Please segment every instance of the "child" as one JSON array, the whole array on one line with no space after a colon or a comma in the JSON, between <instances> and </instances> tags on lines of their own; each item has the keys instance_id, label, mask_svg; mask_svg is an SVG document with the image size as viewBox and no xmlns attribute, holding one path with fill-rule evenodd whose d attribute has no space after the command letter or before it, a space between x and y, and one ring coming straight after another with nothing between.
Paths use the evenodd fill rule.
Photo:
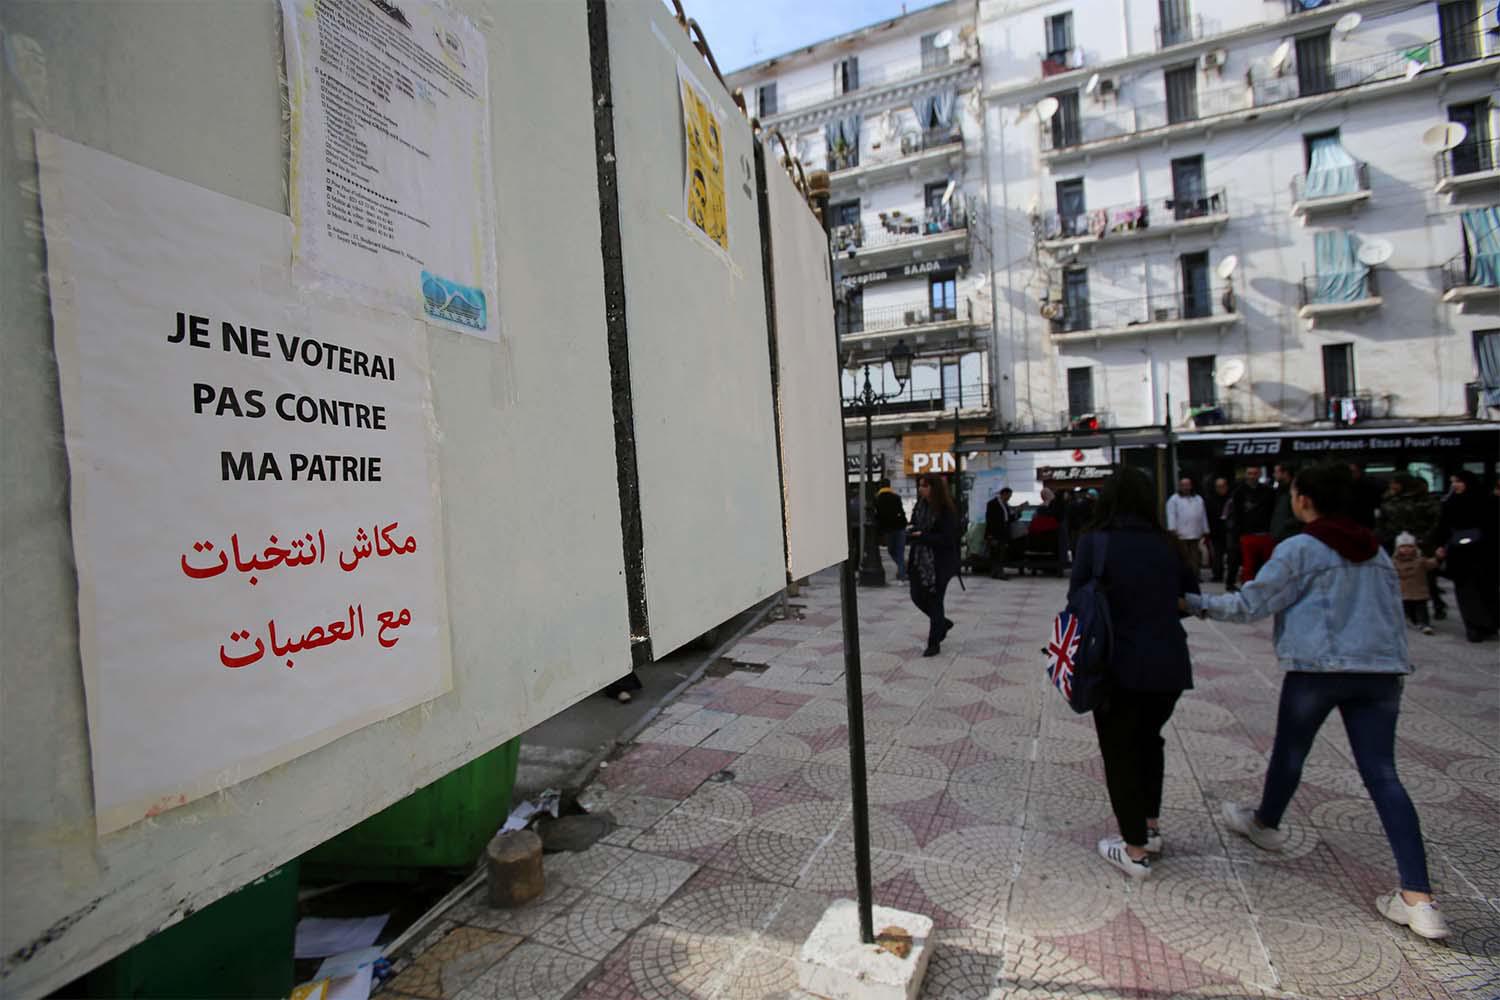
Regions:
<instances>
[{"instance_id":1,"label":"child","mask_svg":"<svg viewBox=\"0 0 1500 1000\"><path fill-rule=\"evenodd\" d=\"M1400 582L1401 595L1406 618L1411 625L1419 628L1424 635L1433 635L1434 631L1430 624L1427 607L1430 596L1428 581L1428 572L1437 568L1439 562L1433 558L1425 558L1421 555L1416 539L1412 534L1404 532L1397 536L1393 559Z\"/></svg>"}]
</instances>

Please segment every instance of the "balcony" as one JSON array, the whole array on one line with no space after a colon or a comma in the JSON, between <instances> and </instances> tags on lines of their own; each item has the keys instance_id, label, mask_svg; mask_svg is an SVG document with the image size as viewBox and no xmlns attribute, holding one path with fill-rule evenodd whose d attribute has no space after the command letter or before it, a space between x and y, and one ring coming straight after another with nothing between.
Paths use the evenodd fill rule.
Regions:
<instances>
[{"instance_id":1,"label":"balcony","mask_svg":"<svg viewBox=\"0 0 1500 1000\"><path fill-rule=\"evenodd\" d=\"M1438 154L1434 157L1437 180L1434 193L1449 196L1450 200L1460 194L1479 194L1491 188L1500 193L1500 137L1478 142L1470 137L1451 150Z\"/></svg>"},{"instance_id":2,"label":"balcony","mask_svg":"<svg viewBox=\"0 0 1500 1000\"><path fill-rule=\"evenodd\" d=\"M762 117L763 124L770 126L823 107L859 100L899 86L929 82L964 73L977 68L977 58L965 51L962 43L956 40L949 50L942 50L952 56L945 61L930 55L926 59L918 52L877 63L860 58L857 68L857 85L845 90L841 89L841 82L831 77L827 82L780 93L775 114Z\"/></svg>"},{"instance_id":3,"label":"balcony","mask_svg":"<svg viewBox=\"0 0 1500 1000\"><path fill-rule=\"evenodd\" d=\"M1093 410L1086 412L1073 413L1069 411L1060 411L1057 416L1056 427L1065 433L1088 434L1115 428L1117 424L1114 413L1109 411Z\"/></svg>"},{"instance_id":4,"label":"balcony","mask_svg":"<svg viewBox=\"0 0 1500 1000\"><path fill-rule=\"evenodd\" d=\"M1328 193L1330 185L1319 182L1325 180L1326 175L1315 176L1313 186L1309 189L1306 173L1297 175L1291 180L1292 216L1301 219L1305 225L1311 217L1356 209L1371 198L1368 164L1359 161L1354 167L1353 188L1335 193ZM1335 187L1349 187L1341 183Z\"/></svg>"},{"instance_id":5,"label":"balcony","mask_svg":"<svg viewBox=\"0 0 1500 1000\"><path fill-rule=\"evenodd\" d=\"M1215 398L1210 400L1182 403L1179 410L1179 426L1183 428L1202 429L1210 429L1223 426L1245 423L1240 402L1225 399Z\"/></svg>"},{"instance_id":6,"label":"balcony","mask_svg":"<svg viewBox=\"0 0 1500 1000\"><path fill-rule=\"evenodd\" d=\"M876 427L934 423L951 417L956 409L962 418L979 418L988 416L991 410L990 387L988 380L978 380L940 388L914 390L909 381L902 394L890 401L876 406L871 421ZM843 414L847 425L862 424L864 415L847 397L843 402Z\"/></svg>"},{"instance_id":7,"label":"balcony","mask_svg":"<svg viewBox=\"0 0 1500 1000\"><path fill-rule=\"evenodd\" d=\"M1358 391L1342 395L1313 394L1311 398L1313 407L1313 421L1318 422L1329 422L1340 427L1354 426L1365 421L1388 418L1391 414L1392 395L1377 395L1369 391Z\"/></svg>"},{"instance_id":8,"label":"balcony","mask_svg":"<svg viewBox=\"0 0 1500 1000\"><path fill-rule=\"evenodd\" d=\"M1046 250L1056 252L1077 246L1082 253L1100 243L1131 242L1156 238L1173 238L1179 235L1203 231L1216 235L1229 220L1229 213L1226 188L1218 188L1194 198L1169 198L1141 203L1130 203L1092 210L1078 215L1047 214L1042 218L1043 237L1039 245Z\"/></svg>"},{"instance_id":9,"label":"balcony","mask_svg":"<svg viewBox=\"0 0 1500 1000\"><path fill-rule=\"evenodd\" d=\"M1460 312L1465 312L1471 302L1500 301L1500 255L1472 254L1467 250L1444 263L1442 271L1443 302L1457 304Z\"/></svg>"},{"instance_id":10,"label":"balcony","mask_svg":"<svg viewBox=\"0 0 1500 1000\"><path fill-rule=\"evenodd\" d=\"M1054 343L1090 341L1166 333L1182 336L1188 333L1220 331L1239 322L1230 290L1225 288L1210 292L1207 296L1171 292L1131 299L1101 302L1075 301L1070 304L1055 299L1043 307L1055 309L1058 315L1052 318L1052 339Z\"/></svg>"},{"instance_id":11,"label":"balcony","mask_svg":"<svg viewBox=\"0 0 1500 1000\"><path fill-rule=\"evenodd\" d=\"M954 308L934 307L928 302L877 307L864 309L861 314L838 326L840 354L853 353L857 361L867 357L882 358L888 349L901 339L914 346L960 344L971 341L976 326L972 300L966 300ZM981 316L978 326L987 327L987 317Z\"/></svg>"},{"instance_id":12,"label":"balcony","mask_svg":"<svg viewBox=\"0 0 1500 1000\"><path fill-rule=\"evenodd\" d=\"M1390 90L1441 80L1487 76L1499 60L1494 56L1439 67L1430 63L1418 74L1407 77L1408 49L1393 51L1332 64L1300 74L1295 70L1242 84L1198 91L1189 105L1169 101L1096 110L1064 125L1059 117L1041 124L1041 150L1048 163L1080 158L1102 148L1116 149L1159 140L1170 134L1206 131L1258 121L1270 110L1287 117L1305 109L1307 104L1332 92L1349 92L1349 100L1381 97Z\"/></svg>"},{"instance_id":13,"label":"balcony","mask_svg":"<svg viewBox=\"0 0 1500 1000\"><path fill-rule=\"evenodd\" d=\"M1378 308L1384 303L1378 289L1377 273L1375 269L1365 269L1358 298L1345 298L1344 285L1360 279L1359 272L1343 272L1325 275L1304 275L1299 283L1299 317L1307 321L1309 329L1313 329L1319 320L1344 316L1358 316Z\"/></svg>"},{"instance_id":14,"label":"balcony","mask_svg":"<svg viewBox=\"0 0 1500 1000\"><path fill-rule=\"evenodd\" d=\"M830 185L835 194L866 189L896 180L941 175L955 171L962 166L964 152L963 137L959 129L955 127L920 130L913 129L900 137L899 144L894 144L888 149L874 150L859 158L859 163L849 163L849 157L829 156Z\"/></svg>"},{"instance_id":15,"label":"balcony","mask_svg":"<svg viewBox=\"0 0 1500 1000\"><path fill-rule=\"evenodd\" d=\"M900 212L880 213L878 226L867 226L864 221L854 224L833 227L830 233L830 246L836 268L846 274L870 272L902 264L911 276L927 273L926 263L945 258L966 258L969 251L968 228L969 212L966 199L962 195L954 197L948 206L928 211L921 218Z\"/></svg>"},{"instance_id":16,"label":"balcony","mask_svg":"<svg viewBox=\"0 0 1500 1000\"><path fill-rule=\"evenodd\" d=\"M1289 18L1300 14L1326 9L1334 4L1337 0L1286 0L1286 11Z\"/></svg>"},{"instance_id":17,"label":"balcony","mask_svg":"<svg viewBox=\"0 0 1500 1000\"><path fill-rule=\"evenodd\" d=\"M1219 33L1222 29L1216 22L1206 22L1202 16L1193 15L1175 23L1159 23L1155 30L1156 47L1160 50L1200 40L1210 35Z\"/></svg>"}]
</instances>

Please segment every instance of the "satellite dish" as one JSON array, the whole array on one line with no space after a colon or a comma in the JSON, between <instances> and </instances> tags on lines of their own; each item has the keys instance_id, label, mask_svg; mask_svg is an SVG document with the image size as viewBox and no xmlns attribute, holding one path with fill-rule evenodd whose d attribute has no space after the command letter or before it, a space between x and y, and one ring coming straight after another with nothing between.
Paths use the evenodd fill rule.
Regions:
<instances>
[{"instance_id":1,"label":"satellite dish","mask_svg":"<svg viewBox=\"0 0 1500 1000\"><path fill-rule=\"evenodd\" d=\"M956 181L951 178L948 182L941 200L941 204L945 207L948 205L956 189Z\"/></svg>"},{"instance_id":2,"label":"satellite dish","mask_svg":"<svg viewBox=\"0 0 1500 1000\"><path fill-rule=\"evenodd\" d=\"M1059 110L1060 104L1057 98L1048 96L1039 101L1035 108L1035 112L1039 120L1043 121L1047 121L1053 118Z\"/></svg>"},{"instance_id":3,"label":"satellite dish","mask_svg":"<svg viewBox=\"0 0 1500 1000\"><path fill-rule=\"evenodd\" d=\"M1216 376L1216 381L1221 387L1230 388L1242 380L1246 372L1246 367L1243 361L1236 359L1232 359L1220 366Z\"/></svg>"},{"instance_id":4,"label":"satellite dish","mask_svg":"<svg viewBox=\"0 0 1500 1000\"><path fill-rule=\"evenodd\" d=\"M1292 43L1289 41L1283 41L1274 52L1270 61L1270 66L1273 71L1279 73L1285 68L1291 56L1292 48Z\"/></svg>"},{"instance_id":5,"label":"satellite dish","mask_svg":"<svg viewBox=\"0 0 1500 1000\"><path fill-rule=\"evenodd\" d=\"M1334 25L1334 29L1341 38L1349 36L1362 24L1362 16L1356 12L1351 12L1340 17Z\"/></svg>"},{"instance_id":6,"label":"satellite dish","mask_svg":"<svg viewBox=\"0 0 1500 1000\"><path fill-rule=\"evenodd\" d=\"M950 46L954 39L954 32L950 29L944 29L937 34L933 41L934 46L938 48L946 48Z\"/></svg>"},{"instance_id":7,"label":"satellite dish","mask_svg":"<svg viewBox=\"0 0 1500 1000\"><path fill-rule=\"evenodd\" d=\"M1450 150L1460 144L1467 135L1467 129L1463 124L1456 122L1436 124L1424 131L1421 141L1423 146L1434 152L1438 152Z\"/></svg>"},{"instance_id":8,"label":"satellite dish","mask_svg":"<svg viewBox=\"0 0 1500 1000\"><path fill-rule=\"evenodd\" d=\"M1236 271L1238 264L1238 259L1236 255L1231 255L1222 259L1216 270L1219 277L1224 280L1228 280Z\"/></svg>"},{"instance_id":9,"label":"satellite dish","mask_svg":"<svg viewBox=\"0 0 1500 1000\"><path fill-rule=\"evenodd\" d=\"M1385 263L1393 256L1394 246L1386 239L1374 238L1362 243L1357 252L1357 257L1362 264L1372 267Z\"/></svg>"},{"instance_id":10,"label":"satellite dish","mask_svg":"<svg viewBox=\"0 0 1500 1000\"><path fill-rule=\"evenodd\" d=\"M1094 73L1089 79L1085 86L1085 93L1089 95L1094 95L1099 86L1101 77L1099 73Z\"/></svg>"}]
</instances>

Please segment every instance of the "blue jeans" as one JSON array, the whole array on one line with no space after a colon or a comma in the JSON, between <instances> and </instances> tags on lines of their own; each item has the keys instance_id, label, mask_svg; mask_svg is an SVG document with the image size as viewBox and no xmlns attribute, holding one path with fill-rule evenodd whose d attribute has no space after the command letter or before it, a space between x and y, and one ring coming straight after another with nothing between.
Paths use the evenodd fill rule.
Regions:
<instances>
[{"instance_id":1,"label":"blue jeans","mask_svg":"<svg viewBox=\"0 0 1500 1000\"><path fill-rule=\"evenodd\" d=\"M888 552L895 565L898 580L906 579L906 568L904 559L905 539L905 528L888 532L883 536L883 541Z\"/></svg>"},{"instance_id":2,"label":"blue jeans","mask_svg":"<svg viewBox=\"0 0 1500 1000\"><path fill-rule=\"evenodd\" d=\"M1426 856L1417 813L1397 774L1394 752L1397 719L1404 679L1400 674L1287 672L1281 690L1276 733L1257 818L1263 825L1274 828L1279 824L1299 782L1302 769L1316 733L1334 707L1340 711L1359 773L1376 807L1396 861L1403 890L1430 893Z\"/></svg>"}]
</instances>

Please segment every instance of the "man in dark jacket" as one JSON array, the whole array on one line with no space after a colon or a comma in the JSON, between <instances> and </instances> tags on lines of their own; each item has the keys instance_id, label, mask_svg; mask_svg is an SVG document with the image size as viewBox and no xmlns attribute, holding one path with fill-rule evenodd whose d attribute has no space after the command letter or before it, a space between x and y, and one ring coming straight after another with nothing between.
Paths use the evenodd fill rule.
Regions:
<instances>
[{"instance_id":1,"label":"man in dark jacket","mask_svg":"<svg viewBox=\"0 0 1500 1000\"><path fill-rule=\"evenodd\" d=\"M1215 477L1211 494L1204 500L1208 520L1211 545L1211 569L1213 582L1223 582L1226 578L1226 558L1229 553L1228 523L1226 515L1226 507L1230 499L1230 483L1225 477ZM1233 564L1237 569L1238 557L1234 558ZM1237 549L1237 538L1234 543Z\"/></svg>"},{"instance_id":2,"label":"man in dark jacket","mask_svg":"<svg viewBox=\"0 0 1500 1000\"><path fill-rule=\"evenodd\" d=\"M1004 567L1005 554L1009 543L1012 514L1009 504L1013 492L1009 487L1005 487L989 500L985 509L985 535L991 576L996 579L1007 579Z\"/></svg>"},{"instance_id":3,"label":"man in dark jacket","mask_svg":"<svg viewBox=\"0 0 1500 1000\"><path fill-rule=\"evenodd\" d=\"M1274 540L1271 534L1271 521L1275 503L1275 493L1269 485L1261 481L1262 468L1258 466L1246 467L1244 480L1236 487L1231 505L1232 518L1240 539L1241 568L1242 582L1251 582L1260 567L1268 561L1274 548Z\"/></svg>"},{"instance_id":4,"label":"man in dark jacket","mask_svg":"<svg viewBox=\"0 0 1500 1000\"><path fill-rule=\"evenodd\" d=\"M1370 530L1375 530L1377 512L1381 505L1385 490L1384 483L1366 475L1364 465L1359 463L1349 463L1349 468L1354 478L1354 502L1349 515L1357 522Z\"/></svg>"},{"instance_id":5,"label":"man in dark jacket","mask_svg":"<svg viewBox=\"0 0 1500 1000\"><path fill-rule=\"evenodd\" d=\"M878 491L875 499L877 531L895 565L898 581L905 581L907 577L904 554L907 520L901 499L892 489L888 477L878 480Z\"/></svg>"},{"instance_id":6,"label":"man in dark jacket","mask_svg":"<svg viewBox=\"0 0 1500 1000\"><path fill-rule=\"evenodd\" d=\"M1270 531L1274 544L1279 544L1286 539L1300 532L1301 527L1292 510L1291 486L1295 476L1295 469L1287 463L1277 463L1273 470L1275 500L1270 525Z\"/></svg>"}]
</instances>

